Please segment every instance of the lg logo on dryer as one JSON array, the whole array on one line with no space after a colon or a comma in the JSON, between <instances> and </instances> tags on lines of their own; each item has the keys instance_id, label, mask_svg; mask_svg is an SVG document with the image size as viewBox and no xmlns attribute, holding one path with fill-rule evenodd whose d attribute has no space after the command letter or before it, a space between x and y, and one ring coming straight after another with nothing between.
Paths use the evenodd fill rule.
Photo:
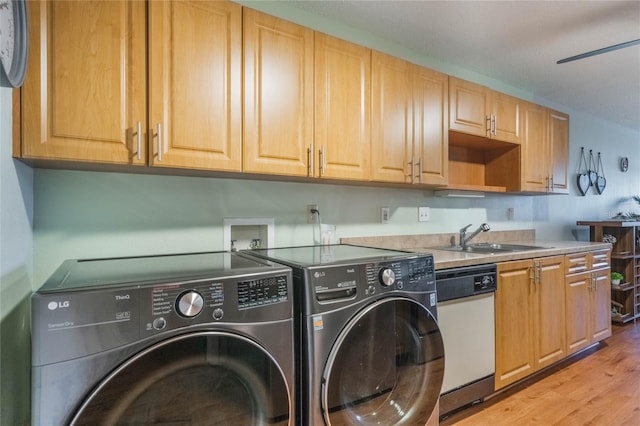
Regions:
<instances>
[{"instance_id":1,"label":"lg logo on dryer","mask_svg":"<svg viewBox=\"0 0 640 426\"><path fill-rule=\"evenodd\" d=\"M53 311L54 310L58 309L67 308L70 306L70 302L69 301L55 302L57 301L52 301L48 303L48 309Z\"/></svg>"}]
</instances>

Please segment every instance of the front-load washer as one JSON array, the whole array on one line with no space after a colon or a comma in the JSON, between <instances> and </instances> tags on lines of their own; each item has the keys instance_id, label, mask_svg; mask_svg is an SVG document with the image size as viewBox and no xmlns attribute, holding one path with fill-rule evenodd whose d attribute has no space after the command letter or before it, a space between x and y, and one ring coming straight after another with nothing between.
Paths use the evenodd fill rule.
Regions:
<instances>
[{"instance_id":1,"label":"front-load washer","mask_svg":"<svg viewBox=\"0 0 640 426\"><path fill-rule=\"evenodd\" d=\"M220 252L145 257L65 261L32 297L33 334L32 355L32 422L38 425L87 424L111 424L294 425L294 393L293 306L291 271L287 266Z\"/></svg>"},{"instance_id":2,"label":"front-load washer","mask_svg":"<svg viewBox=\"0 0 640 426\"><path fill-rule=\"evenodd\" d=\"M424 425L433 415L438 401L444 373L444 351L442 338L437 325L437 303L433 257L429 254L420 254L339 244L335 245L295 247L251 250L244 253L287 265L293 268L295 307L301 326L296 330L299 386L298 415L299 423L305 425Z\"/></svg>"}]
</instances>

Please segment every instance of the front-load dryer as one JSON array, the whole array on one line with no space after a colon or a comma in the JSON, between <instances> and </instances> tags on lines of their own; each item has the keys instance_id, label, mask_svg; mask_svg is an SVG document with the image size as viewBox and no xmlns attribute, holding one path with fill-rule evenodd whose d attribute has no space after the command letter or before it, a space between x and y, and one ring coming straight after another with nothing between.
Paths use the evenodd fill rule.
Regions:
<instances>
[{"instance_id":1,"label":"front-load dryer","mask_svg":"<svg viewBox=\"0 0 640 426\"><path fill-rule=\"evenodd\" d=\"M83 424L89 425L108 424L294 425L294 366L291 269L284 266L239 256L234 253L201 253L167 256L66 261L32 297L33 333L32 353L33 423L39 425Z\"/></svg>"},{"instance_id":2,"label":"front-load dryer","mask_svg":"<svg viewBox=\"0 0 640 426\"><path fill-rule=\"evenodd\" d=\"M300 424L313 426L326 425L424 425L430 420L437 419L436 410L444 373L444 351L442 337L437 325L437 303L433 257L429 255L337 244L331 245L250 250L244 253L286 264L293 269L296 310L301 325L297 330L298 371L299 387L298 416Z\"/></svg>"}]
</instances>

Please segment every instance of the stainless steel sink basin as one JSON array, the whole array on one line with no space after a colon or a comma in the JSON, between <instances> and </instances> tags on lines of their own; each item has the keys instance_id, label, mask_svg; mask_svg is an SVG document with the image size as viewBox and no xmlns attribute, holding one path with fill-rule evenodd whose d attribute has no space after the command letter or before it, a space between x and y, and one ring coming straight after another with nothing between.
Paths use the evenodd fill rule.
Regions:
<instances>
[{"instance_id":1,"label":"stainless steel sink basin","mask_svg":"<svg viewBox=\"0 0 640 426\"><path fill-rule=\"evenodd\" d=\"M476 243L472 244L468 244L466 247L456 246L433 247L435 249L449 251L484 254L494 254L536 250L552 248L548 247L527 245L507 243Z\"/></svg>"}]
</instances>

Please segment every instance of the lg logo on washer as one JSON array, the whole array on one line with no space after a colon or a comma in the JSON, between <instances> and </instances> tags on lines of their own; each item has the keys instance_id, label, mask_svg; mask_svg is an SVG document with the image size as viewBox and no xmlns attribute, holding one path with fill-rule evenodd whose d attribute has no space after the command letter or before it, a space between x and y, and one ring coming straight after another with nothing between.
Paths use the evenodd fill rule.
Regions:
<instances>
[{"instance_id":1,"label":"lg logo on washer","mask_svg":"<svg viewBox=\"0 0 640 426\"><path fill-rule=\"evenodd\" d=\"M58 308L62 309L63 308L67 308L70 306L70 302L69 301L55 302L57 301L52 301L48 303L48 309L52 311L58 309Z\"/></svg>"}]
</instances>

